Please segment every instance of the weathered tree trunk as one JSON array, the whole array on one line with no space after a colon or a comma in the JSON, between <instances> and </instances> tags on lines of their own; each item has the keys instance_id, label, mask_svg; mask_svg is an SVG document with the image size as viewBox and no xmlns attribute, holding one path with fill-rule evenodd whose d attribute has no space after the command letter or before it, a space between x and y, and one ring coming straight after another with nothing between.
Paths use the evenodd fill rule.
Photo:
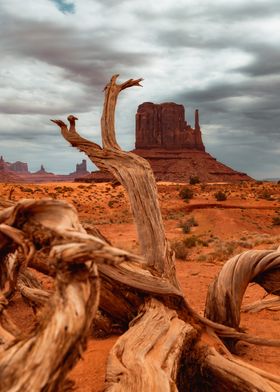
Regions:
<instances>
[{"instance_id":1,"label":"weathered tree trunk","mask_svg":"<svg viewBox=\"0 0 280 392\"><path fill-rule=\"evenodd\" d=\"M209 287L206 303L205 316L214 321L237 328L240 322L240 313L243 296L247 287L250 282L257 282L269 293L280 294L280 252L268 250L251 250L243 253L232 258L225 263L222 269L217 277Z\"/></svg>"},{"instance_id":2,"label":"weathered tree trunk","mask_svg":"<svg viewBox=\"0 0 280 392\"><path fill-rule=\"evenodd\" d=\"M103 265L99 267L100 273L104 274L100 305L102 309L102 291L108 298L108 293L117 292L121 299L114 304L111 298L106 305L106 314L115 316L119 307L121 315L128 309L134 308L134 312L128 312L129 318L136 315L128 330L118 341L109 355L106 377L106 391L174 391L178 390L255 391L279 390L279 378L265 374L254 368L241 363L234 363L228 351L216 335L239 338L259 344L266 343L264 339L253 338L229 328L198 316L183 297L175 272L174 256L166 239L159 207L155 182L150 165L142 158L131 153L126 153L121 150L116 140L114 125L114 116L118 93L131 86L139 86L141 79L128 81L121 84L115 83L118 75L114 75L105 88L105 100L101 123L103 148L81 137L76 131L74 115L69 116L70 129L60 120L51 120L60 126L64 138L87 155L99 168L109 171L126 189L128 193L144 260L138 264L124 263L116 267ZM269 344L279 345L279 341L274 341ZM186 369L186 374L182 376L182 369ZM218 354L216 347L222 354Z\"/></svg>"},{"instance_id":3,"label":"weathered tree trunk","mask_svg":"<svg viewBox=\"0 0 280 392\"><path fill-rule=\"evenodd\" d=\"M97 230L91 227L88 235L79 221L75 209L66 203L53 200L25 200L18 203L0 201L0 207L7 207L0 212L0 357L1 391L27 391L37 392L63 391L66 374L77 361L84 347L96 313L95 327L110 329L113 324L119 324L119 330L126 331L118 340L109 355L106 376L106 391L162 391L280 391L280 378L243 363L232 356L219 337L245 340L253 344L266 344L280 346L280 342L250 336L237 330L242 297L249 282L256 281L272 293L279 294L279 252L246 252L229 261L210 290L206 309L207 319L200 316L191 308L183 295L176 277L173 253L165 236L158 200L155 180L149 164L141 157L122 151L117 143L114 128L114 115L118 94L126 88L140 85L141 78L120 84L115 83L118 76L114 76L105 88L105 101L101 123L103 148L81 137L75 129L75 116L69 116L70 129L61 120L53 120L61 129L63 135L71 144L87 154L96 165L112 173L125 187L129 196L143 257L137 256L113 247ZM33 307L41 306L40 315L31 334L24 336L8 317L5 310L16 288ZM53 292L44 291L27 269L28 265L54 277L55 284Z\"/></svg>"},{"instance_id":4,"label":"weathered tree trunk","mask_svg":"<svg viewBox=\"0 0 280 392\"><path fill-rule=\"evenodd\" d=\"M96 264L118 264L125 261L138 262L141 258L112 247L99 238L87 234L82 227L73 208L65 203L47 199L38 201L24 200L11 208L0 212L0 254L6 254L6 250L14 251L1 260L2 271L7 271L4 275L7 284L2 283L2 290L0 294L0 359L1 391L58 391L63 389L65 376L79 358L85 346L99 302L100 284ZM33 304L45 303L42 316L33 332L28 336L20 335L5 311L17 282L20 290ZM55 271L55 288L53 296L40 288L36 279L26 269L26 262L43 250L41 254L47 267ZM16 262L21 263L20 268L13 268Z\"/></svg>"}]
</instances>

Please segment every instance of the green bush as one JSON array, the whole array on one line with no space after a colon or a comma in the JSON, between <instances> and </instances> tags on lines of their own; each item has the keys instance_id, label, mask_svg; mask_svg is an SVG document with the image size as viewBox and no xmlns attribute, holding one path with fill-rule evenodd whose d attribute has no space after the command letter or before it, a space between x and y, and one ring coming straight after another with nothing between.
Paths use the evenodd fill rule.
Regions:
<instances>
[{"instance_id":1,"label":"green bush","mask_svg":"<svg viewBox=\"0 0 280 392\"><path fill-rule=\"evenodd\" d=\"M183 200L187 201L193 198L194 193L191 188L186 187L184 189L183 187L179 193L179 195Z\"/></svg>"},{"instance_id":2,"label":"green bush","mask_svg":"<svg viewBox=\"0 0 280 392\"><path fill-rule=\"evenodd\" d=\"M194 185L200 183L200 180L198 176L190 176L189 179L189 183L190 185Z\"/></svg>"},{"instance_id":3,"label":"green bush","mask_svg":"<svg viewBox=\"0 0 280 392\"><path fill-rule=\"evenodd\" d=\"M223 201L227 200L227 196L224 192L220 191L219 191L214 194L214 195L217 201Z\"/></svg>"}]
</instances>

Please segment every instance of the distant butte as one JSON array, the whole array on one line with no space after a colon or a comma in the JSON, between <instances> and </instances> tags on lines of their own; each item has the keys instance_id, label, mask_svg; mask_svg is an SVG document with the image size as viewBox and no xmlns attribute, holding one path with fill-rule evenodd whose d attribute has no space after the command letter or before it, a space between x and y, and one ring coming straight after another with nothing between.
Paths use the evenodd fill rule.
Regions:
<instances>
[{"instance_id":1,"label":"distant butte","mask_svg":"<svg viewBox=\"0 0 280 392\"><path fill-rule=\"evenodd\" d=\"M46 171L44 166L42 164L38 171L31 173L28 169L28 164L18 161L14 163L6 162L2 156L0 156L0 182L13 183L36 183L53 182L74 181L77 176L81 177L90 174L87 170L87 164L86 160L82 160L82 163L76 165L76 171L73 172L67 175L50 173Z\"/></svg>"},{"instance_id":2,"label":"distant butte","mask_svg":"<svg viewBox=\"0 0 280 392\"><path fill-rule=\"evenodd\" d=\"M203 143L201 130L199 120L199 112L195 109L194 118L194 128L185 120L185 111L184 106L174 103L168 103L156 104L149 102L145 102L139 106L136 115L136 139L135 148L132 152L146 158L150 163L157 181L184 182L188 181L190 176L198 176L201 181L212 182L235 182L253 180L247 174L238 172L219 162L206 151ZM98 182L111 180L112 178L108 173L99 171L81 178L81 181L94 181Z\"/></svg>"},{"instance_id":3,"label":"distant butte","mask_svg":"<svg viewBox=\"0 0 280 392\"><path fill-rule=\"evenodd\" d=\"M148 102L139 105L136 115L136 138L135 149L143 149L184 150L192 150L205 151L205 148L202 139L200 127L198 110L195 111L195 125L193 129L185 119L185 113L184 106L174 103L155 104Z\"/></svg>"}]
</instances>

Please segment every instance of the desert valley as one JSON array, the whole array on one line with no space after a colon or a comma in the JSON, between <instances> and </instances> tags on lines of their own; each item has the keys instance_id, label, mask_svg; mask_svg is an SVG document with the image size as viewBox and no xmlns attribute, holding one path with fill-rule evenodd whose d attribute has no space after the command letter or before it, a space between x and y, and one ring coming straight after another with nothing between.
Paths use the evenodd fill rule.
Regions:
<instances>
[{"instance_id":1,"label":"desert valley","mask_svg":"<svg viewBox=\"0 0 280 392\"><path fill-rule=\"evenodd\" d=\"M89 0L0 1L0 86L0 392L280 392L280 139L279 80L280 0L205 1Z\"/></svg>"},{"instance_id":2,"label":"desert valley","mask_svg":"<svg viewBox=\"0 0 280 392\"><path fill-rule=\"evenodd\" d=\"M195 117L195 127L191 128L180 113L182 109L179 105L171 104L154 106L145 104L137 112L136 143L136 153L149 159L157 180L158 197L166 236L176 257L176 274L183 293L192 308L203 317L208 287L227 261L234 256L246 251L267 249L269 253L278 248L280 237L280 184L255 180L222 164L206 153L201 136L197 110ZM22 200L38 200L49 199L70 203L76 210L81 223L88 234L97 235L115 247L140 256L141 250L126 189L107 172L85 173L86 165L82 164L83 176L78 176L80 164L70 179L77 177L75 182L67 182L67 175L61 181L47 182L54 176L42 171L33 175L34 183L27 181L33 176L25 170L25 174L11 175L11 167L2 160L1 181L0 187L2 212ZM69 375L79 392L103 391L105 387L105 378L108 354L127 326L117 319L112 322L102 307L96 320L91 327L87 348ZM251 311L245 307L252 303L275 296L270 295L253 281L248 287L243 298L241 313L240 330L265 339L280 339L278 302L265 309ZM250 364L280 377L277 347L256 346L241 341L234 345L233 354ZM15 294L9 301L7 312L13 322L27 337L41 317L28 295L23 292ZM41 272L30 268L42 290L53 291L53 279ZM164 137L168 140L173 140L173 144L164 141ZM178 117L182 123L178 127ZM149 132L144 131L150 126ZM160 114L153 115L158 110Z\"/></svg>"},{"instance_id":3,"label":"desert valley","mask_svg":"<svg viewBox=\"0 0 280 392\"><path fill-rule=\"evenodd\" d=\"M178 277L184 293L193 307L199 312L203 313L208 286L226 261L235 254L251 249L277 249L280 238L280 185L263 182L246 182L235 184L216 183L208 184L204 183L192 185L158 182L159 199L167 237L171 243L176 255L176 266ZM79 183L15 184L7 184L1 183L1 199L16 201L27 198L38 199L51 197L57 200L64 200L74 205L85 228L90 229L94 224L115 246L139 254L139 246L126 192L122 186L114 186L110 183L83 184ZM111 326L106 333L93 329L86 352L71 373L71 378L75 379L78 392L102 391L104 387L105 366L108 354L118 337L118 326ZM255 335L270 338L280 339L279 326L280 317L277 308L273 310L264 310L254 313L241 313L241 326ZM265 370L280 375L278 348L265 347L239 343L235 351L241 358ZM15 323L25 331L33 326L34 315L31 309L20 296L16 295L12 300L9 311ZM267 295L257 284L251 284L245 293L243 305L262 299ZM186 188L193 191L192 199L186 201L180 196L180 192ZM219 191L224 193L228 198L224 201L217 201L215 195ZM37 277L46 288L50 283L43 274Z\"/></svg>"}]
</instances>

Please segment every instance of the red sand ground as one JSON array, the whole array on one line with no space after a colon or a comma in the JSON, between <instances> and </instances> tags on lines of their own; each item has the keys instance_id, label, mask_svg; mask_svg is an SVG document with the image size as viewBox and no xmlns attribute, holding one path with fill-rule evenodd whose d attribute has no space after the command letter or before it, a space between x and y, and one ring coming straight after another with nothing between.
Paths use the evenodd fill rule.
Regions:
<instances>
[{"instance_id":1,"label":"red sand ground","mask_svg":"<svg viewBox=\"0 0 280 392\"><path fill-rule=\"evenodd\" d=\"M197 185L192 187L195 193L194 198L188 203L184 202L178 194L183 185L167 184L159 184L159 197L167 236L175 245L193 236L196 241L194 247L185 249L184 260L177 260L176 264L178 277L188 301L198 311L203 314L204 306L208 285L219 271L225 261L233 255L245 250L254 248L263 249L275 248L279 245L280 235L280 225L273 224L273 218L280 216L280 185L272 184L219 184ZM0 184L0 193L4 198L10 195L11 199L52 197L67 200L75 205L83 222L95 224L115 245L135 252L139 251L136 233L123 187L114 188L109 184L88 184L84 185L73 183L56 184L28 185ZM102 391L104 386L104 375L107 356L118 336L113 336L102 340L90 339L87 349L83 357L72 371L70 376L77 382L77 392ZM262 311L256 314L242 314L241 325L253 334L263 337L276 338L280 339L280 312ZM238 343L238 355L249 363L276 374L280 375L279 356L279 349ZM17 297L14 301L12 312L18 324L27 326L32 324L32 312L26 308L21 299ZM264 297L264 291L256 285L251 285L245 293L244 302L249 303ZM191 229L190 233L184 234L181 225L191 217L199 224ZM226 191L228 198L223 202L217 202L213 194L218 190Z\"/></svg>"}]
</instances>

